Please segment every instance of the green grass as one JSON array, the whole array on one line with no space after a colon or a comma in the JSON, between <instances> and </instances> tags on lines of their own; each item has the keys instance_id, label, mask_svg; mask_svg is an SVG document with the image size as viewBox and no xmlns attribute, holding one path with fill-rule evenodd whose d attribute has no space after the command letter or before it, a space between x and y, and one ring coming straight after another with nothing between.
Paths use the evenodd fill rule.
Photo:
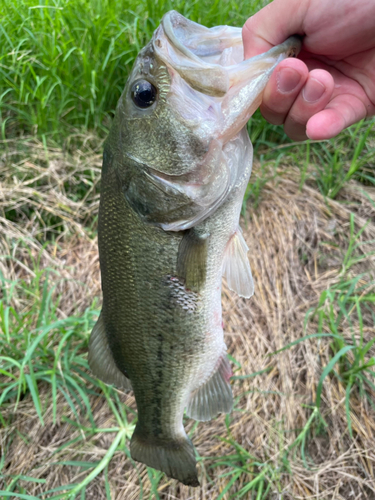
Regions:
<instances>
[{"instance_id":1,"label":"green grass","mask_svg":"<svg viewBox=\"0 0 375 500\"><path fill-rule=\"evenodd\" d=\"M374 145L367 139L373 136L373 131L375 123L374 118L370 121L362 121L348 129L344 134L326 144L313 144L311 161L317 166L314 175L320 191L326 196L330 198L335 198L343 186L351 179L357 179L365 184L375 186L375 173L373 167L375 159L375 150Z\"/></svg>"},{"instance_id":2,"label":"green grass","mask_svg":"<svg viewBox=\"0 0 375 500\"><path fill-rule=\"evenodd\" d=\"M375 118L364 120L346 129L338 136L329 140L318 142L307 141L300 143L293 142L286 136L281 127L273 126L263 120L258 110L250 121L248 127L249 133L254 146L254 157L261 159L261 168L251 180L245 198L245 202L248 198L253 203L258 204L262 189L268 181L274 178L275 172L279 164L283 167L293 166L300 168L300 188L307 182L316 186L325 197L332 199L337 198L342 188L352 179L357 181L367 186L375 187L375 149L374 136ZM271 165L274 173L270 172L269 165Z\"/></svg>"},{"instance_id":3,"label":"green grass","mask_svg":"<svg viewBox=\"0 0 375 500\"><path fill-rule=\"evenodd\" d=\"M32 262L33 278L25 280L9 281L0 276L3 295L0 301L0 391L1 424L5 427L11 423L12 417L7 419L2 415L10 405L17 411L18 403L25 397L31 398L40 421L44 426L44 416L52 404L53 424L57 420L60 409L56 408L57 395L61 393L72 415L72 419L61 416L80 434L62 445L67 448L106 432L114 435L106 454L96 461L87 462L78 458L63 461L60 457L61 446L49 459L51 466L69 465L84 474L79 482L65 485L43 492L43 497L53 500L85 497L86 489L98 475L108 473L108 464L116 452L124 453L130 458L128 443L136 421L135 412L120 401L117 391L93 378L87 364L88 335L99 313L95 303L81 315L60 319L57 312L62 300L56 293L58 275L53 269L41 268L38 258ZM296 450L302 457L307 469L314 466L306 452L307 441L327 427L322 404L322 395L326 377L335 377L346 389L346 407L349 433L353 434L350 413L350 399L355 392L373 404L369 389L375 389L374 372L375 357L369 355L375 339L365 342L363 336L363 315L370 315L375 323L373 283L368 282L365 275L349 276L353 266L360 264L367 255L358 256L357 250L372 243L359 241L364 230L355 231L354 216L350 222L350 232L339 281L323 292L316 307L307 313L305 327L315 318L317 325L317 332L285 346L282 350L287 350L309 339L330 338L330 361L322 370L318 383L315 404L311 408L311 414L304 427L298 431L295 440L287 445L282 430L280 434L281 455L278 466L267 461L261 462L231 436L231 416L226 417L227 436L224 440L234 451L225 456L203 458L212 460L211 470L223 466L230 470L225 474L226 484L216 500L242 498L266 500L277 491L282 492L281 476L290 472L290 463ZM39 498L27 494L27 483L43 483L43 479L22 475L10 476L4 468L5 453L0 465L0 478L6 486L0 492L3 498ZM117 425L98 429L93 417L91 396L104 397ZM162 499L158 492L163 474L148 467L148 475L151 485L151 494L140 498ZM344 322L349 322L354 334L350 337L343 337L341 333ZM239 380L265 373L268 369L248 375L233 377ZM240 479L243 486L230 492ZM109 482L105 480L106 487L109 492ZM15 308L15 302L24 306ZM239 369L238 362L233 359L234 364ZM354 332L358 324L359 331Z\"/></svg>"},{"instance_id":4,"label":"green grass","mask_svg":"<svg viewBox=\"0 0 375 500\"><path fill-rule=\"evenodd\" d=\"M134 0L44 0L3 0L0 4L0 45L2 49L0 57L0 121L3 138L14 135L36 133L59 141L83 127L103 134L107 132L118 99L125 85L127 75L138 52L150 38L161 18L168 10L174 9L193 20L209 26L223 24L242 25L248 17L264 4L264 0L256 0L248 4L239 3L234 0L211 4L198 2Z\"/></svg>"},{"instance_id":5,"label":"green grass","mask_svg":"<svg viewBox=\"0 0 375 500\"><path fill-rule=\"evenodd\" d=\"M83 315L59 319L56 313L62 299L54 294L55 271L47 269L39 270L35 267L35 277L29 281L19 280L11 283L0 276L3 293L3 297L0 301L0 392L0 423L5 427L11 424L12 417L6 419L3 415L10 404L16 413L21 400L26 396L30 396L41 424L44 425L44 416L52 405L52 422L56 425L58 411L56 403L60 393L74 418L70 420L62 415L62 420L68 421L73 429L78 429L81 433L62 447L67 447L93 437L97 434L110 433L115 434L112 443L104 457L99 461L88 463L77 460L64 463L54 459L53 455L49 458L53 465L68 465L89 471L83 480L76 484L67 484L53 491L42 492L50 499L75 498L79 492L84 494L86 486L107 467L117 449L129 454L124 439L129 439L134 429L134 422L129 422L129 415L134 417L134 411L120 402L117 392L99 381L92 376L87 363L87 347L88 335L99 313L94 304ZM36 479L25 475L9 476L4 468L5 452L0 465L0 484L5 484L6 488L0 491L2 497L29 498L24 483L30 481L43 483L43 479ZM93 416L90 397L99 395L104 397L117 422L117 426L106 428L97 428ZM27 305L18 311L10 304L19 299ZM43 395L39 394L42 387L44 390Z\"/></svg>"},{"instance_id":6,"label":"green grass","mask_svg":"<svg viewBox=\"0 0 375 500\"><path fill-rule=\"evenodd\" d=\"M353 213L350 220L350 229L349 244L343 259L341 277L338 283L322 293L317 306L314 311L310 311L312 318L317 317L319 332L327 331L333 336L330 346L332 353L332 359L323 371L317 389L316 408L320 410L321 397L324 379L331 374L336 376L345 389L345 405L349 431L352 436L352 426L350 412L350 398L352 390L357 392L361 398L365 398L370 405L374 405L375 378L375 359L373 347L375 343L375 338L371 335L370 339L364 340L364 316L367 316L366 324L375 325L375 298L373 277L368 273L356 274L352 277L350 271L355 264L360 263L371 255L375 255L374 251L358 256L356 250L365 245L369 247L373 246L375 241L358 242L358 241L365 228L365 225L355 234ZM348 325L351 333L350 337L342 335L343 324Z\"/></svg>"},{"instance_id":7,"label":"green grass","mask_svg":"<svg viewBox=\"0 0 375 500\"><path fill-rule=\"evenodd\" d=\"M60 0L39 2L35 0L3 0L0 4L0 45L2 49L0 57L0 122L3 139L16 138L32 135L40 139L45 147L46 159L44 163L48 165L48 146L74 149L86 140L87 132L93 132L96 139L90 141L94 148L108 132L116 105L134 60L141 47L148 41L164 13L171 9L176 9L193 20L209 26L221 24L242 25L248 17L264 5L267 0L255 0L250 4L238 3L234 0L210 4L167 0L155 2L145 0L134 2L130 0ZM248 129L253 143L255 156L262 159L262 167L257 177L253 176L245 197L244 208L247 201L256 207L260 200L263 188L276 174L268 169L271 162L275 172L275 162L281 165L299 165L301 170L301 184L313 180L326 197L335 198L347 181L353 178L367 185L375 185L374 161L375 151L371 138L375 119L355 125L335 139L317 144L296 145L289 140L281 128L267 124L258 111L250 120ZM64 188L76 202L85 200L88 182L96 195L99 187L88 168L83 178L74 172ZM5 163L9 162L14 173L21 182L27 181L38 191L49 179L13 166L15 158L13 154L5 157ZM30 218L34 215L34 205L26 203L22 208L6 210L6 218L16 222L20 220L20 210ZM60 216L44 214L47 227L55 227L55 235L65 229ZM8 147L6 141L3 145L6 153Z\"/></svg>"},{"instance_id":8,"label":"green grass","mask_svg":"<svg viewBox=\"0 0 375 500\"><path fill-rule=\"evenodd\" d=\"M69 465L81 473L79 481L43 491L43 498L55 499L85 498L87 490L96 478L103 476L108 499L111 498L108 476L108 465L116 453L126 454L130 458L128 445L136 420L134 410L121 403L118 393L92 376L87 364L88 335L99 313L95 302L82 314L61 318L58 311L63 299L56 291L59 284L59 274L52 268L42 268L39 257L34 258L30 255L31 278L11 281L0 276L2 295L0 299L0 420L3 427L11 425L13 417L6 410L13 407L15 413L23 398L30 398L41 423L45 425L45 416L51 405L53 424L60 417L79 433L66 442L49 457L50 467ZM296 430L296 437L289 443L281 425L280 433L280 458L276 464L268 460L260 461L231 436L231 415L226 418L227 437L223 440L231 447L231 452L222 456L198 458L205 461L211 460L210 471L214 472L219 467L225 467L227 471L223 477L226 483L216 500L231 500L237 498L267 500L276 492L283 493L282 475L290 474L296 454L301 457L307 470L316 467L308 452L308 444L316 435L323 434L328 426L323 398L325 383L333 379L345 389L345 406L349 436L356 437L351 415L351 400L360 398L372 405L375 386L373 367L375 363L373 352L374 339L365 339L365 328L371 321L375 324L374 301L374 282L369 273L357 273L354 269L372 254L361 249L371 247L374 242L361 240L366 227L355 229L355 218L353 214L350 219L347 245L343 249L339 279L321 294L316 306L306 314L305 327L315 323L317 331L283 347L283 351L307 341L328 340L329 361L322 365L316 388L316 399L310 406L310 415L304 427ZM43 485L44 479L23 474L10 475L5 468L6 451L0 461L1 498L42 499L28 494L28 485L37 483ZM60 455L62 448L77 447L96 436L104 433L111 434L111 442L104 456L92 461L83 460L78 456L64 461ZM93 416L92 397L103 397L111 411L115 425L98 428ZM147 472L152 491L141 495L141 499L162 499L160 488L165 475L148 467ZM62 396L72 417L66 418L56 404L58 394ZM267 368L249 375L235 377L236 381L268 373ZM349 324L350 336L341 334ZM10 263L13 257L3 255ZM231 359L235 366L239 367L236 359Z\"/></svg>"}]
</instances>

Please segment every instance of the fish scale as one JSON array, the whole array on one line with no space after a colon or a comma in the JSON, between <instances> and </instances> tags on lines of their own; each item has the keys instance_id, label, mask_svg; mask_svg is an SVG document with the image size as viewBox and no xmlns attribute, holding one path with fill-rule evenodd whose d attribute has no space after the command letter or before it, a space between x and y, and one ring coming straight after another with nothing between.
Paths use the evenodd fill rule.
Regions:
<instances>
[{"instance_id":1,"label":"fish scale","mask_svg":"<svg viewBox=\"0 0 375 500\"><path fill-rule=\"evenodd\" d=\"M119 102L113 124L104 148L98 230L98 236L103 296L102 311L90 337L89 364L98 377L125 390L133 388L138 412L138 420L130 444L131 458L160 470L188 485L199 486L194 448L183 427L184 409L191 418L204 421L232 410L233 400L230 382L231 370L226 354L221 316L221 284L223 273L230 287L244 297L252 296L253 286L246 245L238 225L243 196L251 173L252 149L245 125L272 71L280 59L298 51L299 41L293 39L261 56L242 62L243 52L238 28L220 27L209 29L192 22L172 10L163 19L149 44L140 52Z\"/></svg>"}]
</instances>

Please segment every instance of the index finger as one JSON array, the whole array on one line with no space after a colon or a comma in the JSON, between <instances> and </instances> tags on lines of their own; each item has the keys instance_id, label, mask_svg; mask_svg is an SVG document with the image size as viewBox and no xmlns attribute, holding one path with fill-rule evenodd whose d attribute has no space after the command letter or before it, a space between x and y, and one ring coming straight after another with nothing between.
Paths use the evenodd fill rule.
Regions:
<instances>
[{"instance_id":1,"label":"index finger","mask_svg":"<svg viewBox=\"0 0 375 500\"><path fill-rule=\"evenodd\" d=\"M300 0L275 0L266 6L247 20L243 28L242 34L244 47L244 57L246 59L265 52L274 46L283 42L290 36L295 34L304 35L303 22L308 3Z\"/></svg>"}]
</instances>

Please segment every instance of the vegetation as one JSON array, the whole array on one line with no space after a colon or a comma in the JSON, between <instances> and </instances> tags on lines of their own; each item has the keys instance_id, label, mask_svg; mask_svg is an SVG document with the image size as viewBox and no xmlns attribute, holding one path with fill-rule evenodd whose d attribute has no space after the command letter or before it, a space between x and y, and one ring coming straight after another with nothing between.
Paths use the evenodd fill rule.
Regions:
<instances>
[{"instance_id":1,"label":"vegetation","mask_svg":"<svg viewBox=\"0 0 375 500\"><path fill-rule=\"evenodd\" d=\"M207 423L184 422L197 448L201 488L192 490L166 478L163 474L131 461L128 444L137 416L133 394L125 394L94 379L87 365L87 339L100 310L100 287L96 232L102 142L109 128L113 112L136 54L149 38L165 12L173 8L192 19L208 26L223 24L240 25L265 2L254 0L250 6L230 0L209 5L201 2L108 0L2 0L0 4L0 120L2 137L0 153L0 498L41 499L93 498L98 499L251 499L258 500L306 498L374 498L375 372L375 273L374 269L375 215L375 120L361 122L329 142L296 144L290 141L279 127L270 126L256 112L248 127L255 149L255 171L244 198L243 215L257 292L250 302L237 298L224 287L223 302L226 339L235 373L232 381L237 404L232 414Z\"/></svg>"},{"instance_id":2,"label":"vegetation","mask_svg":"<svg viewBox=\"0 0 375 500\"><path fill-rule=\"evenodd\" d=\"M241 25L246 17L258 10L265 2L261 0L253 1L251 7L231 1L222 2L218 10L218 2L204 6L200 3L166 0L155 2L148 0L133 2L126 0L39 0L2 0L0 7L0 45L2 49L0 60L0 106L3 137L20 132L44 135L57 140L84 127L103 135L108 131L110 120L135 57L151 36L165 12L174 9L193 20L210 26L224 24Z\"/></svg>"}]
</instances>

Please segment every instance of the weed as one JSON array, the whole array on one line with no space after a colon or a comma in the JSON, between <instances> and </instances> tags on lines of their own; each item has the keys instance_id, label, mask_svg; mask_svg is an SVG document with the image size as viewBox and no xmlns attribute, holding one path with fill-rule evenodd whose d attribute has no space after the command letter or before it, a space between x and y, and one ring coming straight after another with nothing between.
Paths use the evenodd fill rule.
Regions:
<instances>
[{"instance_id":1,"label":"weed","mask_svg":"<svg viewBox=\"0 0 375 500\"><path fill-rule=\"evenodd\" d=\"M319 189L323 195L333 199L336 198L343 186L351 179L359 179L370 184L375 184L375 180L374 171L366 173L366 171L375 159L375 151L371 145L367 140L374 127L375 120L368 122L363 121L351 127L337 138L321 143L313 143L311 155L315 169L314 177Z\"/></svg>"}]
</instances>

